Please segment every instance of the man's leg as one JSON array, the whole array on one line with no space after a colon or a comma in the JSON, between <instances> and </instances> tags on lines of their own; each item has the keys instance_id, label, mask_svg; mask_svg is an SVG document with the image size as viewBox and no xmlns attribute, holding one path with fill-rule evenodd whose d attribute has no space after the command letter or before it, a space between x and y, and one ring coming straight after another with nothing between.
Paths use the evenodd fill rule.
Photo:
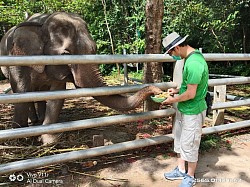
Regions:
<instances>
[{"instance_id":1,"label":"man's leg","mask_svg":"<svg viewBox=\"0 0 250 187\"><path fill-rule=\"evenodd\" d=\"M177 157L178 167L181 172L183 173L187 172L185 170L185 160L184 160L181 158L179 153L177 153Z\"/></svg>"},{"instance_id":2,"label":"man's leg","mask_svg":"<svg viewBox=\"0 0 250 187\"><path fill-rule=\"evenodd\" d=\"M180 139L182 131L182 126L181 121L182 123L182 117L181 113L177 110L176 114L175 119L173 130L174 138L174 150L177 154L177 159L178 165L173 171L166 173L164 173L164 177L169 180L173 180L182 179L185 177L185 161L180 158Z\"/></svg>"},{"instance_id":3,"label":"man's leg","mask_svg":"<svg viewBox=\"0 0 250 187\"><path fill-rule=\"evenodd\" d=\"M187 161L188 161L188 172L187 174L180 185L180 187L190 187L194 185L195 185L195 181L194 176L197 164L198 159L198 155L201 137L202 131L202 126L204 122L205 116L205 111L197 115L194 115L184 116L183 131L183 133L181 137L181 158Z\"/></svg>"},{"instance_id":4,"label":"man's leg","mask_svg":"<svg viewBox=\"0 0 250 187\"><path fill-rule=\"evenodd\" d=\"M195 172L197 164L197 162L188 162L188 175L192 177L194 177Z\"/></svg>"}]
</instances>

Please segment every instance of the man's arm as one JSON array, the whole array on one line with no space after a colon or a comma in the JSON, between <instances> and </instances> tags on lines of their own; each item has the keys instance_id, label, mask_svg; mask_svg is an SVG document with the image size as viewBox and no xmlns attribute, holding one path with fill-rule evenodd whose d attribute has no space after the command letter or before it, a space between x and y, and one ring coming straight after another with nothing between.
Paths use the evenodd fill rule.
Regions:
<instances>
[{"instance_id":1,"label":"man's arm","mask_svg":"<svg viewBox=\"0 0 250 187\"><path fill-rule=\"evenodd\" d=\"M196 94L197 86L199 85L195 84L188 84L187 86L187 90L183 93L182 94L175 97L171 97L171 96L166 99L166 100L161 103L163 104L173 104L171 103L186 101L194 98Z\"/></svg>"}]
</instances>

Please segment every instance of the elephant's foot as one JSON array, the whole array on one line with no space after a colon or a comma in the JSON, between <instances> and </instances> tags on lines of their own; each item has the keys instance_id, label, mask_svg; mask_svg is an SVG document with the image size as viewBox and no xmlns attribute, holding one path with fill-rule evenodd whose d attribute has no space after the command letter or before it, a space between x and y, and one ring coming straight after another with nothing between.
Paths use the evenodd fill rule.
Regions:
<instances>
[{"instance_id":1,"label":"elephant's foot","mask_svg":"<svg viewBox=\"0 0 250 187\"><path fill-rule=\"evenodd\" d=\"M33 124L37 123L38 122L38 118L36 114L37 113L30 113L28 119L28 123Z\"/></svg>"},{"instance_id":2,"label":"elephant's foot","mask_svg":"<svg viewBox=\"0 0 250 187\"><path fill-rule=\"evenodd\" d=\"M28 123L29 126L34 126L39 125L38 122L40 121L37 120L33 120L35 121L29 121L29 125Z\"/></svg>"},{"instance_id":3,"label":"elephant's foot","mask_svg":"<svg viewBox=\"0 0 250 187\"><path fill-rule=\"evenodd\" d=\"M29 118L28 123L33 125L37 123L38 122L38 118Z\"/></svg>"},{"instance_id":4,"label":"elephant's foot","mask_svg":"<svg viewBox=\"0 0 250 187\"><path fill-rule=\"evenodd\" d=\"M17 128L28 127L28 124L20 124L16 122L12 122L12 128Z\"/></svg>"},{"instance_id":5,"label":"elephant's foot","mask_svg":"<svg viewBox=\"0 0 250 187\"><path fill-rule=\"evenodd\" d=\"M32 126L38 126L42 125L43 121L36 120L38 121L29 122L29 124L27 125Z\"/></svg>"},{"instance_id":6,"label":"elephant's foot","mask_svg":"<svg viewBox=\"0 0 250 187\"><path fill-rule=\"evenodd\" d=\"M47 146L55 144L58 142L59 136L55 134L43 134L42 136L41 134L40 140L43 144L43 146Z\"/></svg>"}]
</instances>

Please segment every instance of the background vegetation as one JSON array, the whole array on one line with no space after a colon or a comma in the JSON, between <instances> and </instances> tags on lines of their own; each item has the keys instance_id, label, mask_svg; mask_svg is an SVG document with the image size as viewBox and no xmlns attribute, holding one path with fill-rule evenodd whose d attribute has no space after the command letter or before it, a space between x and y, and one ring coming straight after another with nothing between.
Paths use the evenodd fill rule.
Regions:
<instances>
[{"instance_id":1,"label":"background vegetation","mask_svg":"<svg viewBox=\"0 0 250 187\"><path fill-rule=\"evenodd\" d=\"M4 0L0 1L0 39L10 27L25 20L25 15L31 15L38 12L43 13L58 11L74 12L80 14L87 21L91 33L98 46L98 54L122 54L125 47L127 54L143 54L145 47L145 12L146 0L135 0L131 1L127 0ZM191 45L197 48L202 48L204 53L250 53L250 0L164 0L163 37L169 33L175 31L183 35L189 34L189 41ZM241 75L250 76L250 65L246 62L221 62L209 64L211 74L212 73ZM112 72L111 65L105 65L101 67L104 72ZM166 70L170 69L169 64L165 63L163 68Z\"/></svg>"}]
</instances>

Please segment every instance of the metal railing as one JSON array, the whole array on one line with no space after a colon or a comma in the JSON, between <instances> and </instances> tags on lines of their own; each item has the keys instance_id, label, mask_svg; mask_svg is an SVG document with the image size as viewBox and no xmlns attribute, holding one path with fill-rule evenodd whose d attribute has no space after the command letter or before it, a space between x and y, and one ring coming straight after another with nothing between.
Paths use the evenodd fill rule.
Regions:
<instances>
[{"instance_id":1,"label":"metal railing","mask_svg":"<svg viewBox=\"0 0 250 187\"><path fill-rule=\"evenodd\" d=\"M125 63L149 62L175 62L169 55L159 54L144 54L142 55L64 55L38 56L40 55L34 56L1 56L0 61L0 66L4 66L29 65L50 65L48 64L54 65L77 64L102 64ZM236 54L226 53L228 54L221 53L217 54L207 53L208 54L203 54L206 60L209 61L250 61L250 54Z\"/></svg>"},{"instance_id":2,"label":"metal railing","mask_svg":"<svg viewBox=\"0 0 250 187\"><path fill-rule=\"evenodd\" d=\"M172 134L169 135L161 136L140 140L136 140L112 145L93 148L81 151L77 151L38 158L14 162L0 165L0 174L2 174L54 164L80 159L107 154L154 145L172 141ZM18 128L19 129L0 130L0 140L4 140L16 138L41 135L48 132L53 133L83 129L114 124L122 122L127 122L136 121L139 119L149 119L163 117L175 114L175 109L167 109L142 113L136 114L129 114L106 117L77 121L61 123L51 124L45 126ZM150 62L154 61L163 62L175 62L168 55L152 54L146 55L96 55L56 56L38 56L0 57L0 66L21 65L34 65L41 64L46 65L51 64L55 65L68 64L86 64L117 63ZM112 94L120 94L130 92L134 92L147 85L134 85L132 86L122 86L94 88L84 88L73 90L68 90L48 92L34 92L5 95L5 94L0 95L0 103L12 103L36 101L52 99L59 99L84 96L96 96ZM250 54L203 54L207 61L215 61L250 60ZM250 126L250 120L243 121L214 127L203 128L203 133L206 134L228 130L238 129ZM209 86L240 84L250 83L250 77L241 77L237 78L214 79L209 80ZM220 103L213 104L213 109L225 108L246 105L250 104L250 100L244 100L243 102L239 101ZM175 87L178 85L172 81L167 83L161 83L153 84L164 90L171 87ZM182 73L178 69L178 74Z\"/></svg>"}]
</instances>

